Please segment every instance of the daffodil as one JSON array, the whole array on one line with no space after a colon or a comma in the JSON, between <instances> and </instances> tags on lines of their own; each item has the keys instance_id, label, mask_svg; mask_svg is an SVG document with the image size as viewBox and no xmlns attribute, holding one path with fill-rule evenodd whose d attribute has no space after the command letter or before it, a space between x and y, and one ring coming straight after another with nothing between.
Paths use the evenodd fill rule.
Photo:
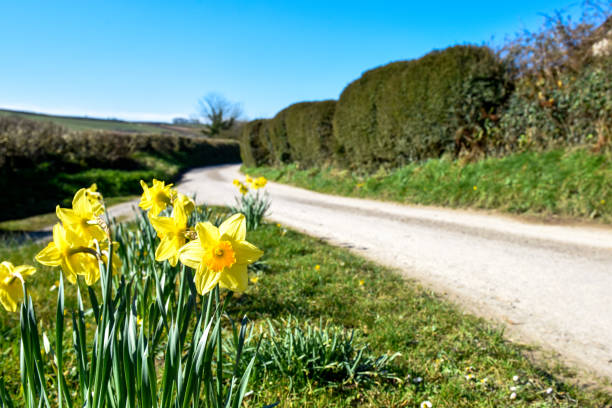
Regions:
<instances>
[{"instance_id":1,"label":"daffodil","mask_svg":"<svg viewBox=\"0 0 612 408\"><path fill-rule=\"evenodd\" d=\"M173 202L173 206L175 206L177 202L178 203L183 206L184 210L184 212L188 215L192 213L195 209L195 204L194 200L190 197L186 195L179 192L177 192Z\"/></svg>"},{"instance_id":2,"label":"daffodil","mask_svg":"<svg viewBox=\"0 0 612 408\"><path fill-rule=\"evenodd\" d=\"M244 195L248 193L249 190L247 186L246 185L241 183L239 187L239 190L240 194Z\"/></svg>"},{"instance_id":3,"label":"daffodil","mask_svg":"<svg viewBox=\"0 0 612 408\"><path fill-rule=\"evenodd\" d=\"M53 227L53 241L37 254L35 258L39 263L49 266L61 266L67 280L72 284L76 284L77 275L84 275L87 285L91 285L99 279L99 271L96 254L95 250L87 246L89 242L73 231L65 228L59 223Z\"/></svg>"},{"instance_id":4,"label":"daffodil","mask_svg":"<svg viewBox=\"0 0 612 408\"><path fill-rule=\"evenodd\" d=\"M264 177L260 177L254 180L253 180L251 184L254 189L257 190L257 189L265 187L265 186L267 183L267 179Z\"/></svg>"},{"instance_id":5,"label":"daffodil","mask_svg":"<svg viewBox=\"0 0 612 408\"><path fill-rule=\"evenodd\" d=\"M95 208L91 203L87 196L87 189L84 188L77 191L73 199L72 205L73 209L65 209L58 206L56 208L57 217L61 220L65 228L71 230L76 234L80 236L86 241L95 239L100 242L105 239L105 234L98 222L95 212Z\"/></svg>"},{"instance_id":6,"label":"daffodil","mask_svg":"<svg viewBox=\"0 0 612 408\"><path fill-rule=\"evenodd\" d=\"M248 285L247 265L254 262L262 256L263 252L245 240L246 236L246 222L243 214L236 214L223 222L218 228L209 222L201 222L196 225L197 238L183 246L179 252L179 258L182 263L196 270L195 282L196 288L201 295L213 289L218 283L221 287L240 292L244 291Z\"/></svg>"},{"instance_id":7,"label":"daffodil","mask_svg":"<svg viewBox=\"0 0 612 408\"><path fill-rule=\"evenodd\" d=\"M23 298L23 293L22 284L24 281L24 276L28 276L34 274L36 271L34 267L27 265L14 266L12 263L6 261L1 263L0 264L0 303L7 311L16 312L19 301Z\"/></svg>"},{"instance_id":8,"label":"daffodil","mask_svg":"<svg viewBox=\"0 0 612 408\"><path fill-rule=\"evenodd\" d=\"M168 260L172 266L176 266L178 259L178 251L186 242L186 238L185 234L187 230L187 215L182 202L175 200L172 217L165 217L151 216L150 219L152 225L155 229L161 241L155 252L155 259L158 261Z\"/></svg>"},{"instance_id":9,"label":"daffodil","mask_svg":"<svg viewBox=\"0 0 612 408\"><path fill-rule=\"evenodd\" d=\"M251 184L253 183L253 178L247 174L245 178L246 182L246 183Z\"/></svg>"},{"instance_id":10,"label":"daffodil","mask_svg":"<svg viewBox=\"0 0 612 408\"><path fill-rule=\"evenodd\" d=\"M92 206L94 214L97 216L99 216L104 213L103 197L102 194L97 191L97 184L93 183L90 187L85 190L85 194Z\"/></svg>"},{"instance_id":11,"label":"daffodil","mask_svg":"<svg viewBox=\"0 0 612 408\"><path fill-rule=\"evenodd\" d=\"M144 181L140 181L143 191L139 205L144 210L150 210L150 215L156 216L167 207L167 205L171 204L174 193L171 188L172 184L165 185L163 181L153 179L153 185L149 188Z\"/></svg>"}]
</instances>

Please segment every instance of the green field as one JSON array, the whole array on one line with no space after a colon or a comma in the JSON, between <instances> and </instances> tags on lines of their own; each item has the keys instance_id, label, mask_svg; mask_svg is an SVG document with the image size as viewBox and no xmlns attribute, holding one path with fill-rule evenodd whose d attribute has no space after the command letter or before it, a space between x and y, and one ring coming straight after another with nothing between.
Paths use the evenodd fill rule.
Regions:
<instances>
[{"instance_id":1,"label":"green field","mask_svg":"<svg viewBox=\"0 0 612 408\"><path fill-rule=\"evenodd\" d=\"M264 176L270 179L322 192L348 196L379 199L414 204L447 206L457 208L472 208L496 210L508 213L532 215L540 217L567 217L612 223L612 154L595 154L585 149L559 149L542 152L526 152L512 154L502 158L491 157L474 162L466 162L444 158L415 163L393 170L384 170L371 174L328 167L301 169L295 164L273 167L244 168L244 172Z\"/></svg>"},{"instance_id":2,"label":"green field","mask_svg":"<svg viewBox=\"0 0 612 408\"><path fill-rule=\"evenodd\" d=\"M102 119L82 117L60 116L0 109L0 116L16 116L31 120L42 121L50 121L73 131L95 130L119 132L132 133L163 133L181 135L186 135L201 136L200 125L175 125L162 123L146 122L135 122L112 119Z\"/></svg>"}]
</instances>

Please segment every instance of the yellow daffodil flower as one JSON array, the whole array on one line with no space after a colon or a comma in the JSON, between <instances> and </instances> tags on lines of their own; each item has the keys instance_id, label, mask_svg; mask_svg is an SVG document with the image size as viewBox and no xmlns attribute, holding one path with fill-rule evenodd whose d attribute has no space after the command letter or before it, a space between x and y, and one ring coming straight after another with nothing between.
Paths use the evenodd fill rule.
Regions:
<instances>
[{"instance_id":1,"label":"yellow daffodil flower","mask_svg":"<svg viewBox=\"0 0 612 408\"><path fill-rule=\"evenodd\" d=\"M251 184L253 188L257 190L257 189L265 187L266 183L267 185L267 180L266 178L262 176L254 180L253 181Z\"/></svg>"},{"instance_id":2,"label":"yellow daffodil flower","mask_svg":"<svg viewBox=\"0 0 612 408\"><path fill-rule=\"evenodd\" d=\"M247 184L252 184L253 182L253 178L247 174L245 178Z\"/></svg>"},{"instance_id":3,"label":"yellow daffodil flower","mask_svg":"<svg viewBox=\"0 0 612 408\"><path fill-rule=\"evenodd\" d=\"M244 195L248 193L249 190L247 186L246 185L241 183L239 187L239 190L240 194Z\"/></svg>"},{"instance_id":4,"label":"yellow daffodil flower","mask_svg":"<svg viewBox=\"0 0 612 408\"><path fill-rule=\"evenodd\" d=\"M98 223L94 208L89 200L87 196L87 190L83 188L77 191L73 199L72 205L73 209L65 209L58 206L56 208L57 217L61 220L65 228L71 230L76 234L80 236L87 241L95 239L100 242L104 240L106 236L103 230Z\"/></svg>"},{"instance_id":5,"label":"yellow daffodil flower","mask_svg":"<svg viewBox=\"0 0 612 408\"><path fill-rule=\"evenodd\" d=\"M103 215L104 211L103 198L102 194L97 191L97 184L93 183L90 187L85 190L85 194L92 206L94 214L97 216Z\"/></svg>"},{"instance_id":6,"label":"yellow daffodil flower","mask_svg":"<svg viewBox=\"0 0 612 408\"><path fill-rule=\"evenodd\" d=\"M144 181L140 181L143 191L139 205L144 210L150 210L150 215L156 216L167 207L167 205L171 204L173 196L172 184L165 185L163 181L153 179L153 185L149 188Z\"/></svg>"},{"instance_id":7,"label":"yellow daffodil flower","mask_svg":"<svg viewBox=\"0 0 612 408\"><path fill-rule=\"evenodd\" d=\"M195 282L196 288L200 294L205 294L214 288L217 283L222 287L239 292L246 290L248 282L247 265L254 262L262 256L263 252L245 240L246 236L246 222L243 214L236 214L223 222L218 229L209 222L201 222L196 225L197 238L182 247L179 253L179 258L182 263L196 270Z\"/></svg>"},{"instance_id":8,"label":"yellow daffodil flower","mask_svg":"<svg viewBox=\"0 0 612 408\"><path fill-rule=\"evenodd\" d=\"M233 185L238 187L241 183L240 180L236 179L233 180Z\"/></svg>"},{"instance_id":9,"label":"yellow daffodil flower","mask_svg":"<svg viewBox=\"0 0 612 408\"><path fill-rule=\"evenodd\" d=\"M192 213L195 209L195 204L194 200L190 197L186 195L179 192L177 192L176 196L173 202L173 205L176 205L177 202L184 207L184 212L188 215Z\"/></svg>"},{"instance_id":10,"label":"yellow daffodil flower","mask_svg":"<svg viewBox=\"0 0 612 408\"><path fill-rule=\"evenodd\" d=\"M22 283L24 282L24 276L28 276L34 274L36 271L34 267L27 265L13 266L12 263L6 261L1 263L0 264L0 303L8 312L16 312L19 301L21 301L23 297Z\"/></svg>"},{"instance_id":11,"label":"yellow daffodil flower","mask_svg":"<svg viewBox=\"0 0 612 408\"><path fill-rule=\"evenodd\" d=\"M172 217L164 217L150 216L150 222L155 229L161 241L156 250L154 258L158 261L168 260L172 266L176 266L178 259L178 251L186 242L186 238L185 234L187 230L187 215L182 203L176 200L173 209Z\"/></svg>"},{"instance_id":12,"label":"yellow daffodil flower","mask_svg":"<svg viewBox=\"0 0 612 408\"><path fill-rule=\"evenodd\" d=\"M99 279L99 270L95 250L87 246L89 242L71 230L65 228L59 223L53 227L53 240L42 250L36 255L35 260L44 265L51 266L61 266L67 280L72 284L76 284L77 275L81 275L85 276L86 284L91 285Z\"/></svg>"}]
</instances>

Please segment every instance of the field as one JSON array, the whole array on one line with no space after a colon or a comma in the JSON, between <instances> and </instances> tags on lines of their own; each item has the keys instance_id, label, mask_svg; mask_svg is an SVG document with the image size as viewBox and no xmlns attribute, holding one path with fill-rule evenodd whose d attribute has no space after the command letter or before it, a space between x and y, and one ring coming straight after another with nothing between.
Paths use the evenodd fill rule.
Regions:
<instances>
[{"instance_id":1,"label":"field","mask_svg":"<svg viewBox=\"0 0 612 408\"><path fill-rule=\"evenodd\" d=\"M133 133L164 133L178 135L182 135L201 136L200 125L173 125L164 123L144 122L135 122L110 119L104 119L50 115L0 109L0 117L5 116L17 116L22 118L44 122L52 122L73 131L81 131L94 130L118 132Z\"/></svg>"}]
</instances>

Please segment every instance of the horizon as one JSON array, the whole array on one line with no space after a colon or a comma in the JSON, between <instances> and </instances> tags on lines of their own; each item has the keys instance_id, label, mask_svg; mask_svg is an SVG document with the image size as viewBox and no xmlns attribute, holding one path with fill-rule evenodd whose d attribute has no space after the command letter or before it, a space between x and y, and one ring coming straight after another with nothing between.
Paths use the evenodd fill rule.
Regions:
<instances>
[{"instance_id":1,"label":"horizon","mask_svg":"<svg viewBox=\"0 0 612 408\"><path fill-rule=\"evenodd\" d=\"M388 2L382 7L363 2L307 3L257 2L245 4L232 2L221 5L197 1L184 1L173 5L111 2L104 6L61 1L53 4L32 1L0 6L0 35L12 39L3 51L7 63L0 65L0 109L13 110L51 115L147 122L170 122L175 118L192 118L197 112L198 99L211 92L218 92L231 101L242 104L246 120L273 116L280 110L296 102L338 98L345 87L367 70L395 61L419 58L431 51L458 44L482 44L496 47L523 30L538 30L546 16L560 10L574 17L579 16L579 6L565 1L523 1L500 5L483 2L407 5L400 2ZM23 20L30 22L25 30Z\"/></svg>"}]
</instances>

